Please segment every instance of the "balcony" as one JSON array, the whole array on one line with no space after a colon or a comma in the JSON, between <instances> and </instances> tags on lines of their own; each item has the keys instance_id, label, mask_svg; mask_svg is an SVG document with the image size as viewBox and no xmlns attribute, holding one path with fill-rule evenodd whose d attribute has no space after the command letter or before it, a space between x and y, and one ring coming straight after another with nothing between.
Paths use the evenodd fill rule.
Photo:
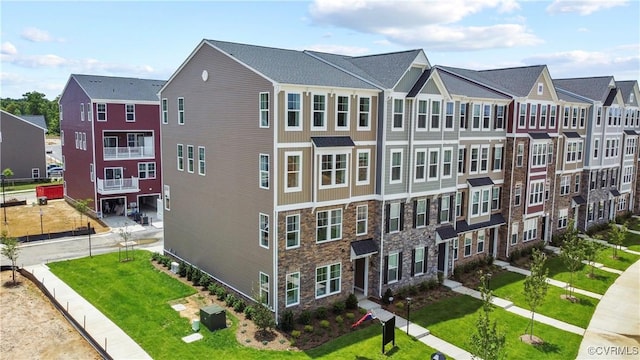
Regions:
<instances>
[{"instance_id":1,"label":"balcony","mask_svg":"<svg viewBox=\"0 0 640 360\"><path fill-rule=\"evenodd\" d=\"M134 159L155 158L155 152L153 147L143 146L136 147L103 147L104 160Z\"/></svg>"},{"instance_id":2,"label":"balcony","mask_svg":"<svg viewBox=\"0 0 640 360\"><path fill-rule=\"evenodd\" d=\"M97 185L98 193L102 195L107 195L129 193L135 193L140 191L139 186L139 179L136 177L130 177L132 178L116 179L97 179Z\"/></svg>"}]
</instances>

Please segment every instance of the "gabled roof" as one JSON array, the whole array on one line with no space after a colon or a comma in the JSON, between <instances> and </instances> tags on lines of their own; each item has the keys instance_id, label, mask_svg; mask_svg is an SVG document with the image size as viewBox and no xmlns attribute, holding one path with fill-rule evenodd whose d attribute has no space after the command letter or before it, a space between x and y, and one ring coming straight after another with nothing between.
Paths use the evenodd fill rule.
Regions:
<instances>
[{"instance_id":1,"label":"gabled roof","mask_svg":"<svg viewBox=\"0 0 640 360\"><path fill-rule=\"evenodd\" d=\"M612 105L614 101L618 94L618 89L616 88L610 90L608 95L604 103L603 104L604 106L608 106Z\"/></svg>"},{"instance_id":2,"label":"gabled roof","mask_svg":"<svg viewBox=\"0 0 640 360\"><path fill-rule=\"evenodd\" d=\"M634 98L634 103L632 104L629 103L630 97L630 93L631 95L634 91L635 86L637 86L637 81L633 80L631 81L616 81L616 86L621 90L624 101L625 104L636 105L638 100Z\"/></svg>"},{"instance_id":3,"label":"gabled roof","mask_svg":"<svg viewBox=\"0 0 640 360\"><path fill-rule=\"evenodd\" d=\"M158 94L165 82L164 80L154 80L134 78L116 77L78 74L72 74L70 78L75 80L83 90L91 99L102 100L144 101L159 101Z\"/></svg>"},{"instance_id":4,"label":"gabled roof","mask_svg":"<svg viewBox=\"0 0 640 360\"><path fill-rule=\"evenodd\" d=\"M576 78L556 79L553 80L555 86L560 89L582 96L593 101L604 103L611 90L610 84L615 84L613 76L604 76L602 77Z\"/></svg>"},{"instance_id":5,"label":"gabled roof","mask_svg":"<svg viewBox=\"0 0 640 360\"><path fill-rule=\"evenodd\" d=\"M437 65L433 68L439 75L449 94L475 98L496 99L510 99L510 97L503 93L497 91L478 83L467 80L453 72L448 70L454 68L446 68ZM455 69L459 71L464 69Z\"/></svg>"},{"instance_id":6,"label":"gabled roof","mask_svg":"<svg viewBox=\"0 0 640 360\"><path fill-rule=\"evenodd\" d=\"M546 67L546 65L536 65L532 66L486 70L478 71L478 72L482 77L499 85L515 96L524 97L528 96L537 83L538 79Z\"/></svg>"},{"instance_id":7,"label":"gabled roof","mask_svg":"<svg viewBox=\"0 0 640 360\"><path fill-rule=\"evenodd\" d=\"M9 116L23 121L41 129L48 132L44 115L18 115L12 114L4 110L0 110L1 114L5 116Z\"/></svg>"},{"instance_id":8,"label":"gabled roof","mask_svg":"<svg viewBox=\"0 0 640 360\"><path fill-rule=\"evenodd\" d=\"M560 88L555 84L555 80L553 80L557 95L559 100L572 103L581 103L590 104L591 102L586 100L586 98L582 96L580 96L571 92Z\"/></svg>"},{"instance_id":9,"label":"gabled roof","mask_svg":"<svg viewBox=\"0 0 640 360\"><path fill-rule=\"evenodd\" d=\"M206 43L277 83L284 84L310 85L321 86L351 88L378 89L372 84L324 62L302 51L291 50L211 40L205 40Z\"/></svg>"}]
</instances>

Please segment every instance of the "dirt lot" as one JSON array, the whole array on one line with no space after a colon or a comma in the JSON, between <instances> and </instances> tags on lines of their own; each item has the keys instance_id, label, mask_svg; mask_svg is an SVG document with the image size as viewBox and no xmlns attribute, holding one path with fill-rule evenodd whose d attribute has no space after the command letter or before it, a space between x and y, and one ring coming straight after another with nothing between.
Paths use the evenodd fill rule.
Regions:
<instances>
[{"instance_id":1,"label":"dirt lot","mask_svg":"<svg viewBox=\"0 0 640 360\"><path fill-rule=\"evenodd\" d=\"M61 315L35 285L16 272L16 280L21 284L15 288L11 284L11 271L2 271L0 275L0 309L0 359L102 359L98 354Z\"/></svg>"},{"instance_id":2,"label":"dirt lot","mask_svg":"<svg viewBox=\"0 0 640 360\"><path fill-rule=\"evenodd\" d=\"M3 221L0 221L0 230L6 230L11 237L19 237L27 235L41 234L40 221L40 210L42 210L42 229L45 234L64 231L70 231L81 226L86 226L87 221L87 217L83 215L81 220L79 212L65 201L66 200L50 200L47 205L42 206L29 204L22 206L6 207L8 224L5 225ZM110 230L98 222L91 219L91 226L95 228L96 232L101 233ZM11 197L7 197L8 203Z\"/></svg>"}]
</instances>

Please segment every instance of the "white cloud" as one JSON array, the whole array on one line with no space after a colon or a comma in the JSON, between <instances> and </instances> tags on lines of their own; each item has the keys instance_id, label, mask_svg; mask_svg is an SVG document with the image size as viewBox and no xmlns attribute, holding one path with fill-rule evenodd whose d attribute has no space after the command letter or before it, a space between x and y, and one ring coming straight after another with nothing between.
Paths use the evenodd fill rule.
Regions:
<instances>
[{"instance_id":1,"label":"white cloud","mask_svg":"<svg viewBox=\"0 0 640 360\"><path fill-rule=\"evenodd\" d=\"M0 54L9 55L13 55L17 54L17 48L11 43L9 42L5 42L1 44L0 49Z\"/></svg>"},{"instance_id":2,"label":"white cloud","mask_svg":"<svg viewBox=\"0 0 640 360\"><path fill-rule=\"evenodd\" d=\"M15 53L11 55L2 54L2 62L24 68L37 69L64 68L71 72L92 73L120 76L128 76L150 74L155 72L154 68L149 65L143 64L142 65L104 62L96 59L68 59L54 54L38 55L18 55Z\"/></svg>"},{"instance_id":3,"label":"white cloud","mask_svg":"<svg viewBox=\"0 0 640 360\"><path fill-rule=\"evenodd\" d=\"M623 6L627 4L629 0L556 0L547 7L546 11L551 14L564 13L577 13L583 16L591 14L595 12L619 6Z\"/></svg>"},{"instance_id":4,"label":"white cloud","mask_svg":"<svg viewBox=\"0 0 640 360\"><path fill-rule=\"evenodd\" d=\"M603 49L603 51L591 51L577 50L537 55L523 59L524 63L529 65L538 64L547 64L553 77L568 77L610 75L635 73L636 80L638 76L637 70L640 66L640 57L637 44L609 49Z\"/></svg>"},{"instance_id":5,"label":"white cloud","mask_svg":"<svg viewBox=\"0 0 640 360\"><path fill-rule=\"evenodd\" d=\"M34 27L31 27L26 29L21 33L21 37L29 41L36 42L52 42L57 41L62 43L63 39L57 39L52 36L46 31Z\"/></svg>"},{"instance_id":6,"label":"white cloud","mask_svg":"<svg viewBox=\"0 0 640 360\"><path fill-rule=\"evenodd\" d=\"M318 44L316 45L312 45L307 48L307 50L336 54L339 54L351 56L357 56L371 53L369 49L364 47L360 47L337 45Z\"/></svg>"},{"instance_id":7,"label":"white cloud","mask_svg":"<svg viewBox=\"0 0 640 360\"><path fill-rule=\"evenodd\" d=\"M519 9L519 4L514 0L459 0L437 1L415 0L402 1L360 0L347 1L341 0L317 0L309 6L310 17L316 24L337 26L365 33L384 35L386 40L408 46L427 47L445 50L470 50L535 45L543 42L523 25L525 18L517 17L518 24L497 24L485 26L455 26L454 24L473 14L492 9L500 13L509 12Z\"/></svg>"},{"instance_id":8,"label":"white cloud","mask_svg":"<svg viewBox=\"0 0 640 360\"><path fill-rule=\"evenodd\" d=\"M584 27L581 27L576 30L579 32L589 32L589 30L588 29Z\"/></svg>"}]
</instances>

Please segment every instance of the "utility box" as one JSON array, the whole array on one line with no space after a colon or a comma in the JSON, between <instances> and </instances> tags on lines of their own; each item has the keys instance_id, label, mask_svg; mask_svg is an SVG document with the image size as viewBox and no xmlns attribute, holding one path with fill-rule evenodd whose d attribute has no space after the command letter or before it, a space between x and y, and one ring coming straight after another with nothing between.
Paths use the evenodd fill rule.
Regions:
<instances>
[{"instance_id":1,"label":"utility box","mask_svg":"<svg viewBox=\"0 0 640 360\"><path fill-rule=\"evenodd\" d=\"M217 305L212 305L200 308L200 323L207 327L210 331L214 331L220 329L226 328L226 314L225 310L221 307Z\"/></svg>"},{"instance_id":2,"label":"utility box","mask_svg":"<svg viewBox=\"0 0 640 360\"><path fill-rule=\"evenodd\" d=\"M38 205L47 205L48 201L47 202L47 197L45 196L40 196L42 197L38 197Z\"/></svg>"}]
</instances>

